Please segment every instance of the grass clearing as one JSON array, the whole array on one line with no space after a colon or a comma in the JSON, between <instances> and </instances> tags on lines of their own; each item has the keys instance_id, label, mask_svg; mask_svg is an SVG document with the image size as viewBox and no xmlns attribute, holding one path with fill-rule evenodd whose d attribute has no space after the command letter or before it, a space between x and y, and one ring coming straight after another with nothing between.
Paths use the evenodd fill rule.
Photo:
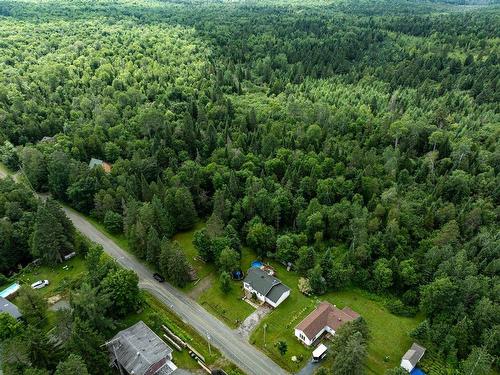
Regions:
<instances>
[{"instance_id":1,"label":"grass clearing","mask_svg":"<svg viewBox=\"0 0 500 375\"><path fill-rule=\"evenodd\" d=\"M367 373L378 374L383 374L385 370L399 365L400 358L410 346L412 341L408 335L410 331L418 325L423 317L407 318L393 315L385 308L378 298L358 289L352 289L339 292L332 292L320 297L307 297L300 293L297 288L299 276L293 272L287 272L284 266L272 261L270 263L277 271L277 276L281 281L292 289L290 297L264 319L251 335L251 342L262 350L284 368L290 371L297 371L304 366L314 348L307 348L294 337L294 327L313 310L319 301L326 300L340 308L347 306L360 313L367 322L371 335L368 345L368 356L365 368ZM288 345L288 350L285 356L281 356L275 346L276 342L281 340L286 341ZM293 355L303 359L300 363L295 363L290 360ZM266 334L266 341L264 344L264 327L267 323Z\"/></svg>"},{"instance_id":2,"label":"grass clearing","mask_svg":"<svg viewBox=\"0 0 500 375\"><path fill-rule=\"evenodd\" d=\"M190 230L178 233L173 236L172 240L178 242L186 255L187 259L189 263L196 271L197 275L200 280L207 276L215 273L215 267L211 264L206 263L199 259L197 251L193 243L194 233L199 230L205 227L205 222L200 221ZM195 288L197 281L189 282L189 283L181 289L186 292L188 292Z\"/></svg>"},{"instance_id":3,"label":"grass clearing","mask_svg":"<svg viewBox=\"0 0 500 375\"><path fill-rule=\"evenodd\" d=\"M11 174L13 173L2 163L0 163L0 172L2 172L6 174L6 175Z\"/></svg>"},{"instance_id":4,"label":"grass clearing","mask_svg":"<svg viewBox=\"0 0 500 375\"><path fill-rule=\"evenodd\" d=\"M277 277L293 290L290 297L264 319L251 335L250 341L288 371L298 371L303 367L311 354L312 348L307 348L297 341L294 335L294 327L311 311L320 300L327 300L340 307L349 306L362 315L367 322L371 333L368 348L368 357L366 368L368 373L379 374L390 368L397 366L401 357L411 344L408 334L420 321L422 317L410 318L399 317L389 313L378 298L358 289L329 293L321 298L307 297L301 294L297 287L299 276L293 272L289 272L279 263L273 261L269 263L277 270ZM186 253L188 260L197 271L199 277L213 277L211 286L200 295L197 299L206 309L222 320L229 326L234 328L249 315L253 312L253 308L242 300L241 282L233 282L233 288L227 296L220 292L215 265L205 263L197 258L197 252L193 244L194 233L206 224L199 222L192 230L176 234L173 239L179 242ZM41 267L36 275L39 279L46 278L55 282L43 291L48 295L55 291L56 285L69 282L64 279L65 274L60 270L54 274L52 270ZM96 220L88 218L94 226L109 237L125 250L130 251L126 238L122 235L112 235ZM241 262L242 268L245 272L257 257L249 248L243 247ZM288 351L284 357L280 355L274 344L282 339L288 343ZM75 262L73 273L84 272L83 260L75 258L69 262ZM161 304L150 302L155 311L161 309L166 310ZM182 290L188 292L195 287L195 283L190 283ZM290 362L292 355L303 359L297 363ZM180 355L180 367L188 360ZM264 324L267 324L265 343L264 341ZM31 280L35 275L27 276ZM143 312L137 316L145 316Z\"/></svg>"},{"instance_id":5,"label":"grass clearing","mask_svg":"<svg viewBox=\"0 0 500 375\"><path fill-rule=\"evenodd\" d=\"M243 321L247 317L255 310L251 305L242 300L243 292L241 286L243 285L238 281L232 281L232 290L227 294L225 294L220 290L218 280L215 279L210 288L200 295L200 296L197 300L201 305L214 315L222 319L226 324L232 328L238 327Z\"/></svg>"},{"instance_id":6,"label":"grass clearing","mask_svg":"<svg viewBox=\"0 0 500 375\"><path fill-rule=\"evenodd\" d=\"M21 285L25 284L30 285L39 280L49 280L50 284L48 286L38 290L44 297L49 297L58 294L65 294L75 282L78 282L86 272L84 260L81 256L75 256L75 257L58 265L52 266L43 265L39 266L30 265L26 267L12 278L10 280L19 282ZM67 266L67 269L62 268Z\"/></svg>"}]
</instances>

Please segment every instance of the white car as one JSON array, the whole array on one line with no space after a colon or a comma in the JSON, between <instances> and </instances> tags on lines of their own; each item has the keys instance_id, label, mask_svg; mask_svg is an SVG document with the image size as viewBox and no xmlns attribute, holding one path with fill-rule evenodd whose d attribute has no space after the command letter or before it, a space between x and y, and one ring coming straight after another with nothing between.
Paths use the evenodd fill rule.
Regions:
<instances>
[{"instance_id":1,"label":"white car","mask_svg":"<svg viewBox=\"0 0 500 375\"><path fill-rule=\"evenodd\" d=\"M47 280L41 280L37 281L31 285L32 289L39 289L44 288L44 287L49 285L49 281Z\"/></svg>"}]
</instances>

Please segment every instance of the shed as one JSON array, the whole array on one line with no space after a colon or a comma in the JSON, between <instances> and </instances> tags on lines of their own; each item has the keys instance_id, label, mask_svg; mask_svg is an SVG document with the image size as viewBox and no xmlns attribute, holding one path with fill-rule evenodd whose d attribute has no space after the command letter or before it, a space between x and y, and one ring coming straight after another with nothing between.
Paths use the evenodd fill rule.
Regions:
<instances>
[{"instance_id":1,"label":"shed","mask_svg":"<svg viewBox=\"0 0 500 375\"><path fill-rule=\"evenodd\" d=\"M425 348L415 343L413 343L411 347L405 354L402 358L400 366L406 370L410 373L412 371L423 356L426 350Z\"/></svg>"},{"instance_id":2,"label":"shed","mask_svg":"<svg viewBox=\"0 0 500 375\"><path fill-rule=\"evenodd\" d=\"M102 160L94 158L92 158L89 163L89 168L91 169L97 166L98 166L102 167L105 173L110 173L112 168L111 164L108 163Z\"/></svg>"}]
</instances>

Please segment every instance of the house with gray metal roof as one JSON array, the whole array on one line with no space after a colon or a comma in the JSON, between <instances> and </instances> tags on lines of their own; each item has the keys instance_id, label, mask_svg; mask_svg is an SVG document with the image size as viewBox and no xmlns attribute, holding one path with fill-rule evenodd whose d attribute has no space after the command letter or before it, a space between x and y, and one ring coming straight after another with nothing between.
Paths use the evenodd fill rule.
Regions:
<instances>
[{"instance_id":1,"label":"house with gray metal roof","mask_svg":"<svg viewBox=\"0 0 500 375\"><path fill-rule=\"evenodd\" d=\"M409 372L413 372L412 371L416 366L423 356L426 350L425 348L415 343L413 343L411 347L405 354L402 358L400 366Z\"/></svg>"},{"instance_id":2,"label":"house with gray metal roof","mask_svg":"<svg viewBox=\"0 0 500 375\"><path fill-rule=\"evenodd\" d=\"M0 297L0 313L7 313L16 319L20 319L22 316L21 312L19 310L16 305L15 305L6 299L2 297Z\"/></svg>"},{"instance_id":3,"label":"house with gray metal roof","mask_svg":"<svg viewBox=\"0 0 500 375\"><path fill-rule=\"evenodd\" d=\"M169 375L174 373L177 368L172 361L172 349L142 321L116 334L110 341L106 343L111 359L111 366L117 367L122 375Z\"/></svg>"},{"instance_id":4,"label":"house with gray metal roof","mask_svg":"<svg viewBox=\"0 0 500 375\"><path fill-rule=\"evenodd\" d=\"M244 289L247 295L254 296L263 303L267 303L274 308L283 302L290 294L290 288L285 285L278 279L259 268L250 268L243 282Z\"/></svg>"}]
</instances>

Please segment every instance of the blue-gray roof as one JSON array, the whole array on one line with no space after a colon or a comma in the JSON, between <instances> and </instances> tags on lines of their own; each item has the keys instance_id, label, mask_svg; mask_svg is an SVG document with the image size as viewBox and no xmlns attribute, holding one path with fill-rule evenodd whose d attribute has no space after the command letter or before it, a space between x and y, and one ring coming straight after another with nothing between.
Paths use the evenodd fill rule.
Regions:
<instances>
[{"instance_id":1,"label":"blue-gray roof","mask_svg":"<svg viewBox=\"0 0 500 375\"><path fill-rule=\"evenodd\" d=\"M248 283L254 290L270 299L271 301L276 302L280 299L283 294L290 290L288 287L282 284L280 280L270 275L266 272L258 268L252 268L248 270L246 278L245 277L244 282Z\"/></svg>"},{"instance_id":2,"label":"blue-gray roof","mask_svg":"<svg viewBox=\"0 0 500 375\"><path fill-rule=\"evenodd\" d=\"M17 306L12 303L6 299L2 297L0 297L0 313L4 312L9 314L16 319L18 319L22 317L22 315Z\"/></svg>"}]
</instances>

